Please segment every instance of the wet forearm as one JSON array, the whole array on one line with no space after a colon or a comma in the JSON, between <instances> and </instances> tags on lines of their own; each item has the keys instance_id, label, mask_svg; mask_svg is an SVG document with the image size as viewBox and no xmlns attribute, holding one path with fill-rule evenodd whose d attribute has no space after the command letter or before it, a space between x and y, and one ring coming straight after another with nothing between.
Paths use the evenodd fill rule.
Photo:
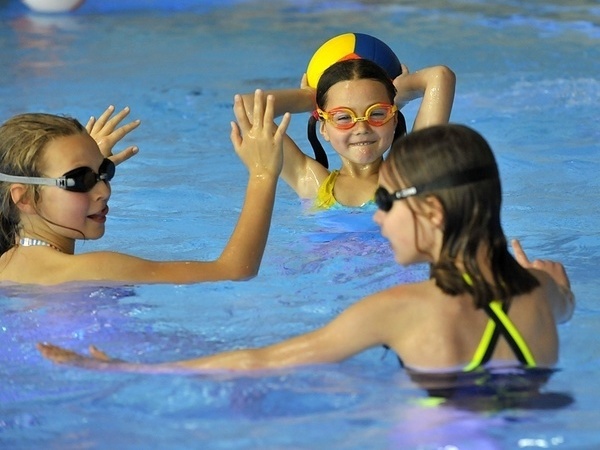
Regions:
<instances>
[{"instance_id":1,"label":"wet forearm","mask_svg":"<svg viewBox=\"0 0 600 450\"><path fill-rule=\"evenodd\" d=\"M279 117L288 112L292 114L306 112L311 112L315 107L315 100L313 90L297 88L295 89L286 89L265 91L265 95L275 95L275 105L274 113L275 117ZM253 117L254 103L254 93L242 94L242 97L247 114L251 118Z\"/></svg>"},{"instance_id":2,"label":"wet forearm","mask_svg":"<svg viewBox=\"0 0 600 450\"><path fill-rule=\"evenodd\" d=\"M230 240L219 258L219 262L229 266L232 279L244 279L257 275L267 241L272 215L278 178L269 174L263 176L251 176L247 187L245 201L241 213Z\"/></svg>"}]
</instances>

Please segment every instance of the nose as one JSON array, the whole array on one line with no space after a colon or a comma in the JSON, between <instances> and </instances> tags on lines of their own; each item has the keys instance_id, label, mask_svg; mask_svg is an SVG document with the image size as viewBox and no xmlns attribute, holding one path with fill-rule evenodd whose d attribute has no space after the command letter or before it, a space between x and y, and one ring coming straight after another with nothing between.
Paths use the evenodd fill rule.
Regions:
<instances>
[{"instance_id":1,"label":"nose","mask_svg":"<svg viewBox=\"0 0 600 450\"><path fill-rule=\"evenodd\" d=\"M368 121L367 117L361 117L357 118L353 128L354 128L355 131L369 131L371 130L371 126Z\"/></svg>"},{"instance_id":2,"label":"nose","mask_svg":"<svg viewBox=\"0 0 600 450\"><path fill-rule=\"evenodd\" d=\"M372 219L377 225L381 227L381 225L384 213L381 209L377 208L377 209L373 215Z\"/></svg>"},{"instance_id":3,"label":"nose","mask_svg":"<svg viewBox=\"0 0 600 450\"><path fill-rule=\"evenodd\" d=\"M109 181L99 180L90 192L97 200L109 199L111 195L111 189Z\"/></svg>"}]
</instances>

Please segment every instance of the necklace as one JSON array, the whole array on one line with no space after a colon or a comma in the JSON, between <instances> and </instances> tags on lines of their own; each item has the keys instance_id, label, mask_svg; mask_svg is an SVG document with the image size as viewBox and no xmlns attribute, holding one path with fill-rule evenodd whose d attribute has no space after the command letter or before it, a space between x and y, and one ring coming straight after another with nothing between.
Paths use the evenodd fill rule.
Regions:
<instances>
[{"instance_id":1,"label":"necklace","mask_svg":"<svg viewBox=\"0 0 600 450\"><path fill-rule=\"evenodd\" d=\"M63 251L54 245L45 241L38 239L26 237L22 237L24 238L20 238L19 243L20 245L25 247L34 246L44 246L49 247L57 251L61 252Z\"/></svg>"}]
</instances>

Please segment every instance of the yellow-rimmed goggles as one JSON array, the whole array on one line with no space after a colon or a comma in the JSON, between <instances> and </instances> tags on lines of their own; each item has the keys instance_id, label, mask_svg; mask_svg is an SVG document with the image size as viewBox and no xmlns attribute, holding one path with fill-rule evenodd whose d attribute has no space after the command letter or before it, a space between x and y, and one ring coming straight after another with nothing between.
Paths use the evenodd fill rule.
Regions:
<instances>
[{"instance_id":1,"label":"yellow-rimmed goggles","mask_svg":"<svg viewBox=\"0 0 600 450\"><path fill-rule=\"evenodd\" d=\"M393 118L398 109L396 105L381 103L376 103L367 109L364 116L358 117L352 109L344 107L340 107L325 111L317 108L317 113L320 118L328 122L337 128L345 130L353 127L357 122L364 121L375 127L382 126Z\"/></svg>"}]
</instances>

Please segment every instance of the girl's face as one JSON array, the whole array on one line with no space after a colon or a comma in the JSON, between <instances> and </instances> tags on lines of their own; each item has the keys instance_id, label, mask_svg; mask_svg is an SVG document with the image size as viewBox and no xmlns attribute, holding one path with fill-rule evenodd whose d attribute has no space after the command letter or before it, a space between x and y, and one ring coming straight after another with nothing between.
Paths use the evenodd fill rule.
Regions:
<instances>
[{"instance_id":1,"label":"girl's face","mask_svg":"<svg viewBox=\"0 0 600 450\"><path fill-rule=\"evenodd\" d=\"M425 210L418 208L413 198L393 201L392 207L388 212L378 209L372 219L380 226L381 235L389 241L397 263L403 265L407 265L424 262L433 262L441 236L441 232L432 223ZM390 193L396 192L397 183L392 182L385 163L379 174L379 184Z\"/></svg>"},{"instance_id":2,"label":"girl's face","mask_svg":"<svg viewBox=\"0 0 600 450\"><path fill-rule=\"evenodd\" d=\"M40 215L47 220L46 224L56 233L67 238L81 239L84 235L86 239L97 239L103 236L108 208L107 203L111 193L109 184L101 180L88 192L72 192L56 187L45 186L40 189L41 197L37 205ZM69 171L81 167L88 167L97 173L104 158L100 152L95 141L87 134L81 134L57 138L48 143L42 154L41 163L42 172L45 177L57 178Z\"/></svg>"},{"instance_id":3,"label":"girl's face","mask_svg":"<svg viewBox=\"0 0 600 450\"><path fill-rule=\"evenodd\" d=\"M350 129L337 129L332 124L325 121L321 121L320 131L324 139L329 142L337 153L343 158L357 164L369 164L380 159L391 146L398 117L395 117L380 127L372 126L366 121L359 121ZM389 104L390 100L383 84L377 81L369 79L343 81L336 83L327 92L327 103L322 110L329 111L335 108L343 107L351 109L359 117L363 117L368 108L377 103L384 103Z\"/></svg>"}]
</instances>

